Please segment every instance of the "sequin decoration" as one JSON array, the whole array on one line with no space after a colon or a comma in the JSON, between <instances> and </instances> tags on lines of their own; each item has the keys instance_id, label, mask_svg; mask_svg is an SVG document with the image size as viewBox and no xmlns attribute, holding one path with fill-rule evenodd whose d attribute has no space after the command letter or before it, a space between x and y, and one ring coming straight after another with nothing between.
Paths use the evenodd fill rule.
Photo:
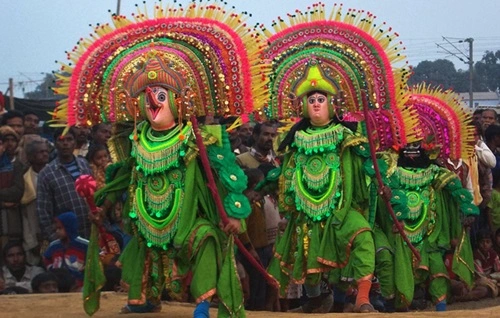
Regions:
<instances>
[{"instance_id":1,"label":"sequin decoration","mask_svg":"<svg viewBox=\"0 0 500 318\"><path fill-rule=\"evenodd\" d=\"M317 3L305 12L298 10L289 15L289 24L280 18L273 23L274 33L262 25L260 34L269 44L263 53L265 59L271 61L271 71L267 73L269 80L269 102L259 110L272 118L300 117L302 110L302 97L297 95L297 89L303 81L310 67L319 66L325 79L335 87L336 96L331 96L336 107L347 110L346 116L359 121L365 119L362 111L363 95L366 94L371 120L377 130L377 150L385 150L395 145L400 146L406 145L409 140L414 141L414 131L405 127L413 127L417 121L416 115L403 107L406 96L402 92L410 72L404 61L403 46L397 39L398 35L389 28L382 27L376 23L374 14L352 9L344 13L341 5L335 5L329 15L323 3Z\"/></svg>"},{"instance_id":2,"label":"sequin decoration","mask_svg":"<svg viewBox=\"0 0 500 318\"><path fill-rule=\"evenodd\" d=\"M420 122L421 129L419 138L425 143L425 147L429 150L434 149L438 149L439 153L438 157L445 160L449 158L454 160L470 158L474 153L474 147L475 141L474 132L474 128L471 124L472 120L472 116L471 112L463 102L460 96L451 90L443 90L442 88L424 84L420 84L409 89L407 93L409 97L406 104L407 107L416 111Z\"/></svg>"},{"instance_id":3,"label":"sequin decoration","mask_svg":"<svg viewBox=\"0 0 500 318\"><path fill-rule=\"evenodd\" d=\"M259 58L260 39L255 31L245 25L246 16L217 4L206 4L192 3L185 8L177 4L155 5L152 14L148 15L141 12L131 20L122 15L112 15L112 24L101 24L95 27L94 32L89 39L81 39L78 45L67 55L73 66L61 63L64 74L58 75L58 86L54 89L55 93L66 96L55 110L53 124L92 126L103 121L108 122L128 121L141 118L137 111L137 101L126 86L129 77L139 70L145 62L152 58L158 58L185 79L185 86L175 97L188 101L190 112L181 112L184 117L191 112L197 115L221 115L250 113L253 109L253 103L261 104L266 95L266 82L261 75L268 65ZM153 81L159 74L152 71L146 75ZM154 20L147 17L154 16Z\"/></svg>"}]
</instances>

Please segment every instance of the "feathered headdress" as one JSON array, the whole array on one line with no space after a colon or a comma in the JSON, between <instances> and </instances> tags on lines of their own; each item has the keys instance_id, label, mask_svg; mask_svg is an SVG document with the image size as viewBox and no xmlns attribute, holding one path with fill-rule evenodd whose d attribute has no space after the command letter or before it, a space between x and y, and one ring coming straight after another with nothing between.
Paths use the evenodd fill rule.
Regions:
<instances>
[{"instance_id":1,"label":"feathered headdress","mask_svg":"<svg viewBox=\"0 0 500 318\"><path fill-rule=\"evenodd\" d=\"M177 100L183 99L184 107L192 107L191 112L199 116L207 114L222 116L228 114L239 115L252 112L254 103L260 104L265 95L265 84L260 74L265 67L258 57L259 38L245 23L245 16L234 12L216 4L202 4L192 3L186 8L171 6L155 6L153 16L149 16L146 9L133 16L134 22L121 15L112 15L112 24L98 25L89 39L82 39L72 51L68 53L68 58L74 65L63 64L55 92L66 96L53 113L54 123L68 126L76 124L87 126L102 122L117 122L141 119L137 107L136 97L146 85L155 84L163 86L176 94Z\"/></svg>"},{"instance_id":2,"label":"feathered headdress","mask_svg":"<svg viewBox=\"0 0 500 318\"><path fill-rule=\"evenodd\" d=\"M273 25L275 34L261 25L261 33L268 43L263 52L264 59L271 62L272 70L269 74L269 102L260 110L272 118L286 118L296 116L301 109L302 96L313 90L323 91L332 96L337 107L341 107L354 118L364 119L361 111L363 91L367 92L371 120L377 129L378 150L384 150L394 145L403 146L414 137L410 130L404 129L417 123L416 116L403 107L406 97L403 93L409 71L403 61L402 48L396 39L397 35L383 25L377 25L373 14L349 9L345 14L342 7L335 5L330 14L326 14L324 3L316 3L305 12L297 11L288 15L289 23L280 18Z\"/></svg>"},{"instance_id":3,"label":"feathered headdress","mask_svg":"<svg viewBox=\"0 0 500 318\"><path fill-rule=\"evenodd\" d=\"M473 154L474 150L474 126L471 125L472 120L472 116L459 95L450 89L444 90L439 87L431 87L431 85L419 84L408 89L408 98L406 106L415 110L418 114L420 125L419 136L423 143L423 147L427 150L439 150L438 158L445 159L449 158L454 160L470 158Z\"/></svg>"}]
</instances>

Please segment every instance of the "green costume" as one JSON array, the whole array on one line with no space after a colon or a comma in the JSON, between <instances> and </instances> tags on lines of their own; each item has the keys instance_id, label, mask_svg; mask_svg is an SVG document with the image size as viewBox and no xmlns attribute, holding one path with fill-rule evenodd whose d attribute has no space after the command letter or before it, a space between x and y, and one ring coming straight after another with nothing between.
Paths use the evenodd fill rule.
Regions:
<instances>
[{"instance_id":1,"label":"green costume","mask_svg":"<svg viewBox=\"0 0 500 318\"><path fill-rule=\"evenodd\" d=\"M362 208L366 206L368 195L362 166L367 150L364 145L365 138L355 135L347 128L340 124L331 124L321 128L311 127L305 130L296 132L294 141L284 159L279 183L280 207L288 220L288 224L283 234L277 240L275 247L275 256L267 271L279 281L283 295L290 281L314 285L319 283L322 273L337 269L328 275L332 282L339 282L341 278L370 279L374 269L374 248L370 226L362 214Z\"/></svg>"},{"instance_id":2,"label":"green costume","mask_svg":"<svg viewBox=\"0 0 500 318\"><path fill-rule=\"evenodd\" d=\"M452 271L470 287L473 281L473 259L469 238L461 223L463 217L478 214L477 207L472 204L472 196L467 190L462 188L461 182L454 173L432 164L426 168L406 168L396 166L397 155L386 155L385 160L378 160L384 182L392 191L391 204L399 221L403 223L405 234L420 254L421 260L418 264L411 251L397 231L382 199L376 199L375 183L372 184L372 196L377 203L371 205L370 220L375 223L375 242L377 249L377 267L376 274L381 282L383 297L390 298L396 294L398 303L407 306L412 302L415 285L429 281L428 291L436 303L446 299L449 285L448 274L443 261L444 253L454 248ZM365 165L368 175L374 176L373 165L367 161ZM451 242L457 242L456 247Z\"/></svg>"},{"instance_id":3,"label":"green costume","mask_svg":"<svg viewBox=\"0 0 500 318\"><path fill-rule=\"evenodd\" d=\"M143 305L148 301L152 304L159 304L161 293L164 288L179 296L183 293L188 272L192 270L191 293L197 303L217 294L220 300L219 316L244 316L242 294L235 266L232 237L228 238L218 226L219 219L212 196L207 187L207 181L197 157L197 151L191 125L186 125L181 130L178 126L161 134L152 130L146 121L138 126L138 141L132 141L132 157L126 162L117 164L116 174L109 174L106 187L97 194L98 204L106 197L112 200L125 190L129 193L124 212L124 218L134 236L121 255L120 261L123 265L122 279L129 285L129 305ZM225 131L219 126L205 126L203 134L212 167L218 172L219 182L218 187L229 217L244 218L251 212L248 201L242 192L246 187L246 176L236 164Z\"/></svg>"},{"instance_id":4,"label":"green costume","mask_svg":"<svg viewBox=\"0 0 500 318\"><path fill-rule=\"evenodd\" d=\"M98 206L104 201L115 202L126 194L123 216L134 237L119 258L123 266L123 280L129 284L129 304L123 311L144 312L157 310L160 294L165 286L175 293L182 291L188 271L192 271L191 292L198 303L193 316L206 316L209 312L209 301L204 301L216 293L220 301L219 315L244 316L243 301L235 267L232 235L228 238L219 228L219 210L218 190L229 218L224 230L233 233L241 228L241 221L250 213L250 204L242 193L246 186L246 178L235 162L224 129L219 126L202 127L202 138L195 138L190 122L197 123L193 118L235 116L251 113L255 103L260 105L266 98L267 89L261 73L266 67L259 52L262 42L252 28L244 27L247 14L211 3L192 3L187 6L169 3L154 5L148 13L147 6L139 8L133 18L114 14L110 23L98 24L89 38L80 40L78 46L67 54L70 66L62 63L55 94L65 95L54 111L53 120L55 124L68 127L75 125L87 127L106 122L113 124L114 138L107 143L115 165L107 172L107 185L95 196ZM93 226L84 283L84 308L90 316L99 309L99 292L103 282L103 271L99 259L97 227ZM89 198L93 190L91 181L81 186ZM212 170L217 177L208 183L206 174ZM203 144L207 144L208 160L205 156Z\"/></svg>"}]
</instances>

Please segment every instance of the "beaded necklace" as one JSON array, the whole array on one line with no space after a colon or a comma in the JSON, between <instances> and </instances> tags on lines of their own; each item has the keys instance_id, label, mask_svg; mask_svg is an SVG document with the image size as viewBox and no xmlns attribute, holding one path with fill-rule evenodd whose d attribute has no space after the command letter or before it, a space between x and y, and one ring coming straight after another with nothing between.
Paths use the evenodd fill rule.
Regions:
<instances>
[{"instance_id":1,"label":"beaded necklace","mask_svg":"<svg viewBox=\"0 0 500 318\"><path fill-rule=\"evenodd\" d=\"M293 145L307 154L322 152L326 150L336 150L338 145L343 141L344 135L345 127L340 124L330 125L325 128L323 127L310 127L303 131L296 131L295 137Z\"/></svg>"},{"instance_id":2,"label":"beaded necklace","mask_svg":"<svg viewBox=\"0 0 500 318\"><path fill-rule=\"evenodd\" d=\"M438 169L437 166L433 165L426 169L417 169L417 170L402 168L404 167L399 167L396 171L396 176L402 186L406 189L412 189L419 190L422 188L426 187L433 181Z\"/></svg>"},{"instance_id":3,"label":"beaded necklace","mask_svg":"<svg viewBox=\"0 0 500 318\"><path fill-rule=\"evenodd\" d=\"M296 166L291 181L291 185L290 189L295 193L295 205L298 211L302 211L313 221L318 222L328 218L337 207L338 202L341 197L341 187L342 179L340 173L340 159L337 153L339 146L344 139L344 127L340 124L328 126L325 128L310 128L304 131L298 131L295 136L294 144L298 150L294 157Z\"/></svg>"},{"instance_id":4,"label":"beaded necklace","mask_svg":"<svg viewBox=\"0 0 500 318\"><path fill-rule=\"evenodd\" d=\"M134 198L130 217L136 221L137 227L147 242L147 246L156 246L166 249L176 232L184 195L183 183L185 176L185 167L181 163L181 158L185 156L187 142L192 133L192 128L190 123L181 129L178 125L166 134L156 135L149 125L145 124L141 129L138 141L133 143L132 155L136 160L136 178L137 186L133 192Z\"/></svg>"},{"instance_id":5,"label":"beaded necklace","mask_svg":"<svg viewBox=\"0 0 500 318\"><path fill-rule=\"evenodd\" d=\"M179 166L179 159L185 155L185 149L188 141L192 134L192 128L190 122L181 129L177 126L167 134L162 136L154 136L152 129L149 125L141 130L138 141L133 142L131 155L135 158L139 170L143 172L147 175L165 171L173 167Z\"/></svg>"},{"instance_id":6,"label":"beaded necklace","mask_svg":"<svg viewBox=\"0 0 500 318\"><path fill-rule=\"evenodd\" d=\"M172 206L170 210L163 213L155 212L146 207L142 188L138 187L135 192L133 204L134 211L130 213L131 218L136 219L136 224L138 229L146 240L149 247L153 246L159 246L166 250L169 243L177 231L178 222L184 196L184 192L183 189L176 189L174 192L174 198L172 201Z\"/></svg>"}]
</instances>

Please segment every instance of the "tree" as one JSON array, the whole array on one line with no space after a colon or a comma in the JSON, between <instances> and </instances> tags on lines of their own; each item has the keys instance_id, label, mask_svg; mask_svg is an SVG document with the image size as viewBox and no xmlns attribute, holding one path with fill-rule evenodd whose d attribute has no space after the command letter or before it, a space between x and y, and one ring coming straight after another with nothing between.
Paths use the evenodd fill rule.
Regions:
<instances>
[{"instance_id":1,"label":"tree","mask_svg":"<svg viewBox=\"0 0 500 318\"><path fill-rule=\"evenodd\" d=\"M30 99L35 99L37 100L42 99L53 98L54 94L51 88L55 85L55 81L56 79L54 75L50 73L46 73L45 77L42 83L38 85L34 91L25 93L25 98Z\"/></svg>"},{"instance_id":2,"label":"tree","mask_svg":"<svg viewBox=\"0 0 500 318\"><path fill-rule=\"evenodd\" d=\"M481 60L475 64L475 73L477 82L480 86L481 91L494 91L498 88L500 88L500 49L494 53L493 51L486 51Z\"/></svg>"},{"instance_id":3,"label":"tree","mask_svg":"<svg viewBox=\"0 0 500 318\"><path fill-rule=\"evenodd\" d=\"M445 89L452 88L456 86L457 82L457 72L454 65L451 61L443 59L439 59L434 61L423 61L418 64L413 70L413 74L408 81L409 85L414 85L419 83L424 82L435 85L441 85Z\"/></svg>"},{"instance_id":4,"label":"tree","mask_svg":"<svg viewBox=\"0 0 500 318\"><path fill-rule=\"evenodd\" d=\"M425 61L421 62L413 69L413 73L408 82L409 86L424 82L442 86L445 89L451 88L457 92L468 92L470 85L469 70L456 70L452 62L443 59L432 61ZM491 51L486 51L481 60L474 65L473 84L473 91L480 92L494 91L500 87L500 50L495 52Z\"/></svg>"}]
</instances>

